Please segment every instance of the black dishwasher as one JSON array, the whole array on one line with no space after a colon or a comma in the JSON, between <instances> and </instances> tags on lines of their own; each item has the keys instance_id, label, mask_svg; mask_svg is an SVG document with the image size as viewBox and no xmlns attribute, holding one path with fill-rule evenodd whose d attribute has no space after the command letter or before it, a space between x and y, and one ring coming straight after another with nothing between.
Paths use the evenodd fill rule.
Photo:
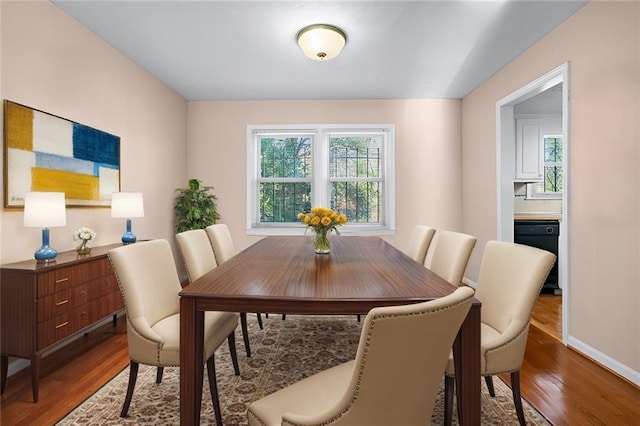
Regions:
<instances>
[{"instance_id":1,"label":"black dishwasher","mask_svg":"<svg viewBox=\"0 0 640 426\"><path fill-rule=\"evenodd\" d=\"M556 255L556 260L558 252L559 220L514 220L514 242L539 248L546 250ZM542 288L542 293L559 293L558 276L558 263L557 260L550 272Z\"/></svg>"}]
</instances>

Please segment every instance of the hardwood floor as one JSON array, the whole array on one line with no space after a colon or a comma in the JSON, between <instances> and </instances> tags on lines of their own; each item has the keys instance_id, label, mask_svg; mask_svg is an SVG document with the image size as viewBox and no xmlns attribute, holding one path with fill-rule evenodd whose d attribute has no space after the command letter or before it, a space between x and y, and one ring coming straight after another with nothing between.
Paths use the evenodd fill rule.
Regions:
<instances>
[{"instance_id":1,"label":"hardwood floor","mask_svg":"<svg viewBox=\"0 0 640 426\"><path fill-rule=\"evenodd\" d=\"M525 358L521 372L521 388L523 397L555 425L640 425L640 389L629 383L578 353L562 345L559 339L534 325L530 330ZM23 424L52 425L107 382L129 364L124 317L120 317L117 327L107 324L60 350L43 359L40 387L40 402L33 404L31 395L30 372L28 368L8 378L6 390L0 401L0 423L4 426ZM550 309L557 309L558 299L542 296L534 313L535 320L542 328L551 330L555 327L548 318ZM280 320L278 316L271 316L267 321Z\"/></svg>"}]
</instances>

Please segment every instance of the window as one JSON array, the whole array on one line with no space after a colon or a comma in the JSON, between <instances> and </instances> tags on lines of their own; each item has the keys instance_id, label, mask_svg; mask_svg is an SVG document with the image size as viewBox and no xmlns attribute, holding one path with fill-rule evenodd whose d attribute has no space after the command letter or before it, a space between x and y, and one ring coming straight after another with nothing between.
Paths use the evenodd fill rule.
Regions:
<instances>
[{"instance_id":1,"label":"window","mask_svg":"<svg viewBox=\"0 0 640 426\"><path fill-rule=\"evenodd\" d=\"M543 182L527 184L527 198L562 198L563 184L563 140L562 136L556 135L544 135L544 167L543 174L544 178Z\"/></svg>"},{"instance_id":2,"label":"window","mask_svg":"<svg viewBox=\"0 0 640 426\"><path fill-rule=\"evenodd\" d=\"M298 213L308 211L314 206L327 206L347 215L348 223L341 228L341 233L386 233L394 231L394 129L392 125L333 125L329 126L247 126L248 150L248 231L253 234L295 234L304 232L297 218Z\"/></svg>"}]
</instances>

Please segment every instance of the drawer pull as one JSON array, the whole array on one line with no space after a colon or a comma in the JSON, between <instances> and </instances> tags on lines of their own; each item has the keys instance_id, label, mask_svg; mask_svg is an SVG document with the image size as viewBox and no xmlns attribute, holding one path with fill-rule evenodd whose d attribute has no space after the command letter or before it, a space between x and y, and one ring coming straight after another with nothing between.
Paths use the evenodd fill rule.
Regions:
<instances>
[{"instance_id":1,"label":"drawer pull","mask_svg":"<svg viewBox=\"0 0 640 426\"><path fill-rule=\"evenodd\" d=\"M67 281L70 279L67 277L65 278L59 279L54 282L57 284L62 283Z\"/></svg>"},{"instance_id":2,"label":"drawer pull","mask_svg":"<svg viewBox=\"0 0 640 426\"><path fill-rule=\"evenodd\" d=\"M65 322L59 325L55 326L55 329L58 329L67 325L68 325L68 321Z\"/></svg>"},{"instance_id":3,"label":"drawer pull","mask_svg":"<svg viewBox=\"0 0 640 426\"><path fill-rule=\"evenodd\" d=\"M60 306L64 304L68 303L68 299L67 299L63 301L61 301L56 303L56 306Z\"/></svg>"}]
</instances>

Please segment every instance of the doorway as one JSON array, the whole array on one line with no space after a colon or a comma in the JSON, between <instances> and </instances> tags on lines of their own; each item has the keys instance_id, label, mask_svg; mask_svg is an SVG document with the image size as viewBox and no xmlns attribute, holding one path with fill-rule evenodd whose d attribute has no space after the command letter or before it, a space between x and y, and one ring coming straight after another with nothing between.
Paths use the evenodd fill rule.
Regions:
<instances>
[{"instance_id":1,"label":"doorway","mask_svg":"<svg viewBox=\"0 0 640 426\"><path fill-rule=\"evenodd\" d=\"M497 218L498 240L514 242L514 229L516 165L516 124L517 110L532 98L544 99L554 91L559 92L560 97L561 135L563 139L563 162L564 178L561 204L561 230L558 240L558 279L562 294L562 341L566 345L569 328L569 305L570 290L568 272L568 234L570 217L568 207L569 178L568 167L569 144L568 119L568 63L565 63L534 81L519 89L497 102L496 106L497 164Z\"/></svg>"}]
</instances>

